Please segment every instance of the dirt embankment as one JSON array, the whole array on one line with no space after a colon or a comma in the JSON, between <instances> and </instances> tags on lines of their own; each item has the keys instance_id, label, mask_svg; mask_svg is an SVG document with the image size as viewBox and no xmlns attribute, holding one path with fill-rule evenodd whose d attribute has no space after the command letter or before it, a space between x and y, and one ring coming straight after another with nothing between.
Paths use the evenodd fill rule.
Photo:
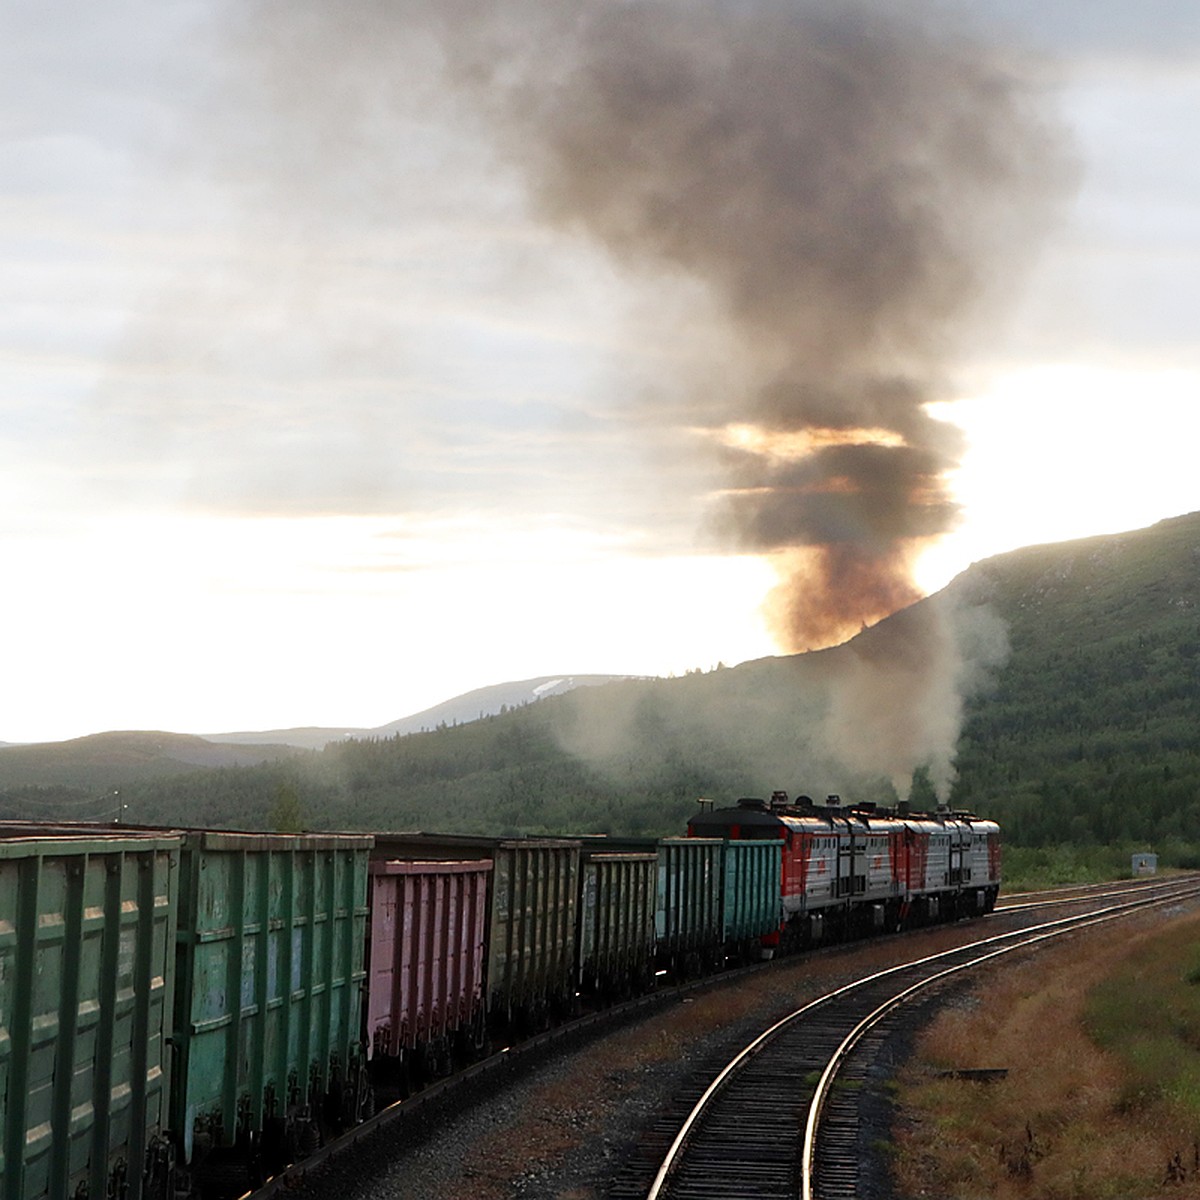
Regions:
<instances>
[{"instance_id":1,"label":"dirt embankment","mask_svg":"<svg viewBox=\"0 0 1200 1200\"><path fill-rule=\"evenodd\" d=\"M1102 926L1016 964L998 965L979 979L971 994L946 1007L919 1039L917 1051L898 1081L894 1160L897 1193L908 1198L1022 1200L1089 1200L1200 1196L1200 916L1193 912L1167 921L1149 915L1137 925ZM1007 1068L1007 1077L989 1083L947 1074L966 1068Z\"/></svg>"}]
</instances>

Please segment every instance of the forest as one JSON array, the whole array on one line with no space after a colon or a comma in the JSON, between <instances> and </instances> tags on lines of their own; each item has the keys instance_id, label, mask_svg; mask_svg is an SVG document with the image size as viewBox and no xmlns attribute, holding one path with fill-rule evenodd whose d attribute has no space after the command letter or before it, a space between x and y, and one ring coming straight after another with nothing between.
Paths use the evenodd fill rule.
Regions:
<instances>
[{"instance_id":1,"label":"forest","mask_svg":"<svg viewBox=\"0 0 1200 1200\"><path fill-rule=\"evenodd\" d=\"M894 802L892 782L838 766L819 743L820 680L846 646L665 679L627 680L584 688L465 724L383 739L339 742L253 767L209 767L156 779L130 779L0 787L0 815L25 818L121 818L131 822L271 828L432 829L500 834L595 832L658 834L681 833L701 796L730 804L742 795L841 793L848 801ZM1002 821L1008 843L1032 854L1045 847L1106 848L1111 854L1152 847L1167 863L1200 861L1200 520L1198 513L1133 533L1019 550L975 565L965 574L974 590L984 593L1008 630L1008 659L966 704L949 803ZM936 802L926 770L919 768L913 781L913 806ZM858 637L886 635L886 621Z\"/></svg>"}]
</instances>

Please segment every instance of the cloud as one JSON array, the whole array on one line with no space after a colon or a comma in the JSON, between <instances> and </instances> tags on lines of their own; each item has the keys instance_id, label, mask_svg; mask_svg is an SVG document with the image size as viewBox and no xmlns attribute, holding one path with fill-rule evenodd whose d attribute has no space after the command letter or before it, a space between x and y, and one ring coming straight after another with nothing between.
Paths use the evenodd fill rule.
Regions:
<instances>
[{"instance_id":1,"label":"cloud","mask_svg":"<svg viewBox=\"0 0 1200 1200\"><path fill-rule=\"evenodd\" d=\"M1150 66L1183 62L1200 54L1200 11L1191 0L1149 0L1132 6L1124 0L1089 0L1085 6L1074 0L1007 0L1000 6L989 0L956 0L952 8L959 15L968 14L982 25L1013 39L1035 45L1063 60L1103 59Z\"/></svg>"}]
</instances>

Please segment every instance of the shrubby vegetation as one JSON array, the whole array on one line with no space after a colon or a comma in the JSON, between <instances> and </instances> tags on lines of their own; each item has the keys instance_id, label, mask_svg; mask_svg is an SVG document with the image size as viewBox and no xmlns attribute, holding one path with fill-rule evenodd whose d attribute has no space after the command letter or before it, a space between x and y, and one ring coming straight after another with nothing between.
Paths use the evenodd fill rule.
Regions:
<instances>
[{"instance_id":1,"label":"shrubby vegetation","mask_svg":"<svg viewBox=\"0 0 1200 1200\"><path fill-rule=\"evenodd\" d=\"M972 706L960 745L955 803L989 812L1004 822L1011 843L1027 846L1075 845L1154 849L1174 860L1200 859L1193 847L1200 841L1200 546L1200 520L1190 517L1162 523L1142 533L1020 551L982 565L1009 628L1012 655L992 694Z\"/></svg>"},{"instance_id":2,"label":"shrubby vegetation","mask_svg":"<svg viewBox=\"0 0 1200 1200\"><path fill-rule=\"evenodd\" d=\"M903 1112L892 1157L900 1194L1024 1200L1029 1197L1086 1200L1197 1194L1196 1130L1200 1125L1200 963L1196 950L1200 926L1194 913L1163 923L1161 917L1081 932L983 976L970 1004L945 1005L919 1037L916 1055L903 1071L897 1096ZM986 1085L956 1075L964 1068L1005 1068L1007 1076Z\"/></svg>"}]
</instances>

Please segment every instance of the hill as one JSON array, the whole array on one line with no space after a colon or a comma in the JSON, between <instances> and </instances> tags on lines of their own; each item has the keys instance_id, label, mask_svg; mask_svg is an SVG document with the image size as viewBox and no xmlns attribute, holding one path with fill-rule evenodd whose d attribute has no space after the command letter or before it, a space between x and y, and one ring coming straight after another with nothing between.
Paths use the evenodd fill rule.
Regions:
<instances>
[{"instance_id":1,"label":"hill","mask_svg":"<svg viewBox=\"0 0 1200 1200\"><path fill-rule=\"evenodd\" d=\"M1200 514L1191 514L1137 532L1024 549L972 567L984 581L1008 626L1012 654L993 694L971 708L959 749L956 800L1002 816L1016 840L1032 845L1062 841L1110 843L1141 838L1200 841Z\"/></svg>"},{"instance_id":2,"label":"hill","mask_svg":"<svg viewBox=\"0 0 1200 1200\"><path fill-rule=\"evenodd\" d=\"M257 732L241 732L204 735L206 740L220 744L243 745L281 744L308 749L320 749L330 743L353 738L380 738L428 731L473 721L565 693L577 687L593 686L627 677L615 675L578 675L574 676L545 676L493 685L473 690L406 717L373 728L308 727Z\"/></svg>"},{"instance_id":3,"label":"hill","mask_svg":"<svg viewBox=\"0 0 1200 1200\"><path fill-rule=\"evenodd\" d=\"M548 831L679 832L700 795L726 800L776 789L889 801L908 778L894 763L916 764L915 798L929 800L933 783L950 786L949 753L957 754L951 801L1001 818L1011 841L1029 845L1153 840L1160 851L1200 844L1200 513L1136 532L1021 550L974 565L944 591L880 623L841 647L665 680L623 680L586 688L466 723L410 735L349 739L315 753L241 769L225 769L121 787L134 819L268 825L282 813L299 813L311 826L437 828L499 832ZM9 795L4 809L14 815L30 798ZM1001 653L999 631L1007 629L1008 657Z\"/></svg>"},{"instance_id":4,"label":"hill","mask_svg":"<svg viewBox=\"0 0 1200 1200\"><path fill-rule=\"evenodd\" d=\"M148 732L108 732L57 743L0 746L0 790L38 786L75 788L96 791L108 791L122 784L143 782L204 768L226 768L245 767L292 756L299 752L293 747L281 745L259 745L252 747L219 746L197 736L152 731Z\"/></svg>"}]
</instances>

